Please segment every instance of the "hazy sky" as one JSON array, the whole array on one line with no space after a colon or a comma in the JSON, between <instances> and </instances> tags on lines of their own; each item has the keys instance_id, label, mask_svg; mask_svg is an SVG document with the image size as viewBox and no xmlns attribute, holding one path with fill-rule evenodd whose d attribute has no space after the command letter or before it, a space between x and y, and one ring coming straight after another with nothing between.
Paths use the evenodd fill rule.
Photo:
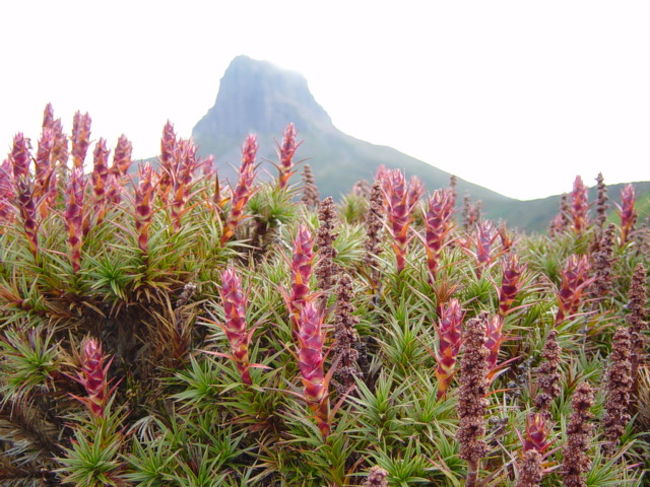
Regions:
<instances>
[{"instance_id":1,"label":"hazy sky","mask_svg":"<svg viewBox=\"0 0 650 487\"><path fill-rule=\"evenodd\" d=\"M317 101L327 110L338 128L356 137L395 148L506 195L526 199L567 191L578 173L591 185L600 170L608 183L650 179L649 8L648 0L579 0L375 1L204 1L17 1L0 2L0 155L9 150L14 133L22 130L36 142L43 106L50 100L69 129L75 108L91 112L94 137L105 136L113 144L122 131L133 141L136 157L157 154L163 124L169 118L184 137L214 102L220 78L232 57L243 53L304 74ZM309 157L309 146L302 146L302 156Z\"/></svg>"}]
</instances>

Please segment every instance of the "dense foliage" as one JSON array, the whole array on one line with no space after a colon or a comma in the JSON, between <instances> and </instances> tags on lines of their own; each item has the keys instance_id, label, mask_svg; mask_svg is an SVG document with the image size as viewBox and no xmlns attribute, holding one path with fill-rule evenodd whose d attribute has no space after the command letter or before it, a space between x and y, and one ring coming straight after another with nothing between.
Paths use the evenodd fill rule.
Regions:
<instances>
[{"instance_id":1,"label":"dense foliage","mask_svg":"<svg viewBox=\"0 0 650 487\"><path fill-rule=\"evenodd\" d=\"M648 230L637 221L634 190L622 191L615 222L609 222L610 204L603 196L591 203L579 177L547 235L523 236L481 218L480 205L466 200L461 219L453 179L449 188L433 190L395 170L379 170L375 182L360 181L340 204L320 199L307 165L303 185L297 184L295 155L299 145L295 129L289 125L278 145L277 178L257 174L255 136L244 141L238 181L220 182L213 159L199 160L193 142L177 137L171 124L165 125L158 161L131 170L131 144L121 136L110 160L106 140L90 141L90 117L77 113L70 138L47 106L36 152L20 133L0 171L0 478L3 486L354 486L598 486L641 485L650 463L650 368L646 357ZM87 153L92 148L92 170L85 170Z\"/></svg>"}]
</instances>

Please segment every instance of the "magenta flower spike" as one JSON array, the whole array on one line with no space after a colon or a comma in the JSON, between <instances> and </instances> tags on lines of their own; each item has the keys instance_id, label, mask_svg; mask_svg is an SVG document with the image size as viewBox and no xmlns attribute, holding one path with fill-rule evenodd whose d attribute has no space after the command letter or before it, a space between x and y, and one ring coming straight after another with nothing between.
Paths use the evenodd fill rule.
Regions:
<instances>
[{"instance_id":1,"label":"magenta flower spike","mask_svg":"<svg viewBox=\"0 0 650 487\"><path fill-rule=\"evenodd\" d=\"M452 299L441 308L437 329L439 340L438 350L435 357L437 364L435 374L438 384L437 398L445 397L454 375L457 359L461 344L462 326L464 313L457 299Z\"/></svg>"},{"instance_id":2,"label":"magenta flower spike","mask_svg":"<svg viewBox=\"0 0 650 487\"><path fill-rule=\"evenodd\" d=\"M252 384L250 373L250 365L248 352L252 336L253 330L248 328L246 317L246 297L242 291L240 279L233 268L229 268L221 273L221 286L219 290L225 315L225 320L222 326L230 344L231 359L234 361L239 372L243 383L248 385Z\"/></svg>"},{"instance_id":3,"label":"magenta flower spike","mask_svg":"<svg viewBox=\"0 0 650 487\"><path fill-rule=\"evenodd\" d=\"M35 160L35 181L34 196L39 201L43 196L48 194L50 184L49 180L54 171L54 165L51 156L54 145L54 132L49 128L44 128L38 143L37 154Z\"/></svg>"},{"instance_id":4,"label":"magenta flower spike","mask_svg":"<svg viewBox=\"0 0 650 487\"><path fill-rule=\"evenodd\" d=\"M447 237L452 227L453 205L453 192L449 189L441 189L434 192L428 202L425 214L425 247L427 258L427 265L432 280L435 280L435 276L438 268L441 252L447 242Z\"/></svg>"},{"instance_id":5,"label":"magenta flower spike","mask_svg":"<svg viewBox=\"0 0 650 487\"><path fill-rule=\"evenodd\" d=\"M561 283L557 294L558 306L558 310L556 316L556 325L578 312L585 291L592 281L588 276L590 269L590 265L587 256L570 255L561 273Z\"/></svg>"},{"instance_id":6,"label":"magenta flower spike","mask_svg":"<svg viewBox=\"0 0 650 487\"><path fill-rule=\"evenodd\" d=\"M503 316L497 314L487 321L486 325L486 341L485 345L489 352L487 359L488 372L487 377L489 381L493 380L498 371L497 363L501 345L505 340L503 333L504 320Z\"/></svg>"},{"instance_id":7,"label":"magenta flower spike","mask_svg":"<svg viewBox=\"0 0 650 487\"><path fill-rule=\"evenodd\" d=\"M38 223L37 208L33 194L33 184L29 175L25 176L20 176L15 182L18 208L22 220L24 232L31 252L35 258L38 253Z\"/></svg>"},{"instance_id":8,"label":"magenta flower spike","mask_svg":"<svg viewBox=\"0 0 650 487\"><path fill-rule=\"evenodd\" d=\"M298 323L301 311L305 304L309 295L310 290L309 285L313 269L314 253L313 248L314 242L312 234L305 225L301 225L294 240L293 249L293 254L291 264L291 291L287 299L287 306L291 315L294 330L298 328Z\"/></svg>"},{"instance_id":9,"label":"magenta flower spike","mask_svg":"<svg viewBox=\"0 0 650 487\"><path fill-rule=\"evenodd\" d=\"M480 267L483 268L487 267L493 260L492 249L492 245L498 236L492 223L488 221L482 221L477 225L476 248L476 255L477 261Z\"/></svg>"},{"instance_id":10,"label":"magenta flower spike","mask_svg":"<svg viewBox=\"0 0 650 487\"><path fill-rule=\"evenodd\" d=\"M91 119L88 113L82 115L78 110L74 116L73 120L72 141L72 148L73 168L82 168L85 160L90 143L91 125Z\"/></svg>"},{"instance_id":11,"label":"magenta flower spike","mask_svg":"<svg viewBox=\"0 0 650 487\"><path fill-rule=\"evenodd\" d=\"M324 339L322 331L322 313L318 310L313 301L308 301L301 310L298 325L296 336L298 347L298 365L303 386L303 398L308 404L313 413L319 429L324 439L328 436L330 432L328 387L330 378L324 374Z\"/></svg>"},{"instance_id":12,"label":"magenta flower spike","mask_svg":"<svg viewBox=\"0 0 650 487\"><path fill-rule=\"evenodd\" d=\"M620 195L621 204L617 205L621 222L621 245L625 245L628 241L629 237L633 230L637 219L637 213L635 209L635 190L633 184L628 184L622 188Z\"/></svg>"},{"instance_id":13,"label":"magenta flower spike","mask_svg":"<svg viewBox=\"0 0 650 487\"><path fill-rule=\"evenodd\" d=\"M161 153L159 157L160 165L160 178L157 186L158 190L158 194L163 202L167 202L167 198L172 186L172 182L175 169L175 158L177 151L177 138L173 126L169 120L164 127L161 142Z\"/></svg>"},{"instance_id":14,"label":"magenta flower spike","mask_svg":"<svg viewBox=\"0 0 650 487\"><path fill-rule=\"evenodd\" d=\"M19 133L14 137L12 150L9 156L9 159L13 168L13 175L15 180L19 180L21 178L27 178L29 175L29 167L31 159L30 146L30 140L24 137L23 133Z\"/></svg>"},{"instance_id":15,"label":"magenta flower spike","mask_svg":"<svg viewBox=\"0 0 650 487\"><path fill-rule=\"evenodd\" d=\"M423 188L419 180L415 177L407 184L403 173L399 170L384 170L380 173L386 204L386 214L388 222L388 229L393 239L392 247L395 253L398 273L402 271L405 266L409 243L412 238L409 234L410 225L413 218L413 211L422 193Z\"/></svg>"},{"instance_id":16,"label":"magenta flower spike","mask_svg":"<svg viewBox=\"0 0 650 487\"><path fill-rule=\"evenodd\" d=\"M111 172L118 177L124 177L128 172L132 163L132 145L125 135L121 135L118 139L118 141L114 151L113 164L112 162Z\"/></svg>"},{"instance_id":17,"label":"magenta flower spike","mask_svg":"<svg viewBox=\"0 0 650 487\"><path fill-rule=\"evenodd\" d=\"M199 164L196 157L197 148L191 140L186 140L182 139L178 141L176 148L174 170L172 178L172 195L171 208L172 220L175 230L181 229L181 222L182 218L188 209L186 205L190 194L191 186L193 175Z\"/></svg>"},{"instance_id":18,"label":"magenta flower spike","mask_svg":"<svg viewBox=\"0 0 650 487\"><path fill-rule=\"evenodd\" d=\"M238 183L232 193L230 213L225 223L221 239L221 244L224 245L233 237L237 226L244 217L244 213L245 207L254 191L253 185L256 171L255 159L258 148L257 140L255 135L249 135L245 141L242 148L242 158L239 173Z\"/></svg>"},{"instance_id":19,"label":"magenta flower spike","mask_svg":"<svg viewBox=\"0 0 650 487\"><path fill-rule=\"evenodd\" d=\"M51 124L50 129L52 130L54 137L54 141L51 158L53 162L58 163L64 166L67 164L69 155L68 152L68 138L63 131L61 119L56 119Z\"/></svg>"},{"instance_id":20,"label":"magenta flower spike","mask_svg":"<svg viewBox=\"0 0 650 487\"><path fill-rule=\"evenodd\" d=\"M81 258L81 249L83 241L84 201L84 196L86 184L82 168L78 167L73 170L69 182L67 190L67 201L64 215L68 236L69 258L74 272L78 272L80 268Z\"/></svg>"},{"instance_id":21,"label":"magenta flower spike","mask_svg":"<svg viewBox=\"0 0 650 487\"><path fill-rule=\"evenodd\" d=\"M110 383L108 379L108 371L113 360L103 354L101 344L95 338L85 338L81 345L82 350L81 357L81 370L79 371L75 380L84 387L86 393L85 397L72 396L85 404L93 416L100 418L104 416L109 401L114 389L110 387Z\"/></svg>"},{"instance_id":22,"label":"magenta flower spike","mask_svg":"<svg viewBox=\"0 0 650 487\"><path fill-rule=\"evenodd\" d=\"M293 158L299 145L296 139L297 135L297 132L293 123L290 123L284 130L282 142L278 147L278 157L279 161L277 165L278 171L278 186L282 189L287 186L290 178L295 172L293 169L294 165Z\"/></svg>"},{"instance_id":23,"label":"magenta flower spike","mask_svg":"<svg viewBox=\"0 0 650 487\"><path fill-rule=\"evenodd\" d=\"M588 211L588 196L587 189L580 176L577 176L574 182L573 190L571 194L571 213L574 231L578 234L582 233L587 229L588 221L587 213Z\"/></svg>"},{"instance_id":24,"label":"magenta flower spike","mask_svg":"<svg viewBox=\"0 0 650 487\"><path fill-rule=\"evenodd\" d=\"M145 255L148 251L149 229L153 218L153 199L154 195L153 174L152 168L149 164L139 167L139 181L138 186L135 192L135 221L136 231L138 235L138 246Z\"/></svg>"},{"instance_id":25,"label":"magenta flower spike","mask_svg":"<svg viewBox=\"0 0 650 487\"><path fill-rule=\"evenodd\" d=\"M95 222L98 226L103 220L107 211L106 198L108 179L110 172L108 162L109 151L107 148L105 139L100 138L96 144L93 154L93 171L91 174L91 180L94 196L94 204L93 213L95 217ZM89 214L87 215L84 224L84 236L89 232L91 223Z\"/></svg>"},{"instance_id":26,"label":"magenta flower spike","mask_svg":"<svg viewBox=\"0 0 650 487\"><path fill-rule=\"evenodd\" d=\"M525 264L520 264L516 254L510 254L503 260L503 274L501 286L499 289L499 314L504 317L508 314L521 288L521 276L525 269Z\"/></svg>"},{"instance_id":27,"label":"magenta flower spike","mask_svg":"<svg viewBox=\"0 0 650 487\"><path fill-rule=\"evenodd\" d=\"M52 129L52 128L54 124L54 115L53 108L51 103L48 103L45 108L44 111L42 124L42 128L45 129Z\"/></svg>"},{"instance_id":28,"label":"magenta flower spike","mask_svg":"<svg viewBox=\"0 0 650 487\"><path fill-rule=\"evenodd\" d=\"M7 224L12 222L14 218L14 208L12 204L15 197L13 180L12 176L13 172L10 161L7 158L0 167L0 234L2 231L2 224Z\"/></svg>"},{"instance_id":29,"label":"magenta flower spike","mask_svg":"<svg viewBox=\"0 0 650 487\"><path fill-rule=\"evenodd\" d=\"M524 440L524 452L533 449L537 451L541 454L544 454L551 444L548 440L548 436L549 432L547 423L544 417L541 413L533 413L528 415L526 425L526 434Z\"/></svg>"}]
</instances>

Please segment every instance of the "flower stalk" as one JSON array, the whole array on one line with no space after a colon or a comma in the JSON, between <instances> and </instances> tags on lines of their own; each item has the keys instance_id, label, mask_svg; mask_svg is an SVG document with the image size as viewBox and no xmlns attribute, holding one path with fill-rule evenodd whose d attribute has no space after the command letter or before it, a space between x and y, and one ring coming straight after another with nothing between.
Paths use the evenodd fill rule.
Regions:
<instances>
[{"instance_id":1,"label":"flower stalk","mask_svg":"<svg viewBox=\"0 0 650 487\"><path fill-rule=\"evenodd\" d=\"M632 352L631 356L632 368L632 376L636 382L639 367L642 365L645 357L646 344L645 331L648 325L646 321L647 311L646 305L647 301L646 272L645 266L642 263L638 263L634 270L628 293L628 313L626 316L626 321L630 330Z\"/></svg>"},{"instance_id":2,"label":"flower stalk","mask_svg":"<svg viewBox=\"0 0 650 487\"><path fill-rule=\"evenodd\" d=\"M441 189L434 192L427 204L425 215L425 239L424 239L428 270L431 280L435 280L436 273L439 265L441 251L447 243L447 237L452 227L452 218L454 209L453 205L454 201L452 190L448 189Z\"/></svg>"},{"instance_id":3,"label":"flower stalk","mask_svg":"<svg viewBox=\"0 0 650 487\"><path fill-rule=\"evenodd\" d=\"M111 168L111 172L115 177L121 178L127 175L132 163L132 144L125 135L120 135L116 147L115 147L113 160Z\"/></svg>"},{"instance_id":4,"label":"flower stalk","mask_svg":"<svg viewBox=\"0 0 650 487\"><path fill-rule=\"evenodd\" d=\"M383 190L386 203L386 215L388 223L388 229L393 241L392 246L396 259L397 273L401 272L405 267L409 244L412 238L409 232L413 217L413 211L423 191L422 185L419 179L414 177L407 183L403 173L399 170L386 170L382 177Z\"/></svg>"},{"instance_id":5,"label":"flower stalk","mask_svg":"<svg viewBox=\"0 0 650 487\"><path fill-rule=\"evenodd\" d=\"M187 206L187 202L189 198L193 174L199 165L196 156L196 147L192 141L182 139L177 142L174 158L172 182L171 214L173 227L175 231L180 230L183 217L188 210Z\"/></svg>"},{"instance_id":6,"label":"flower stalk","mask_svg":"<svg viewBox=\"0 0 650 487\"><path fill-rule=\"evenodd\" d=\"M628 184L622 188L620 195L621 203L616 205L618 209L621 223L621 230L620 245L623 246L629 241L629 238L634 229L637 218L637 213L635 209L635 190L633 184Z\"/></svg>"},{"instance_id":7,"label":"flower stalk","mask_svg":"<svg viewBox=\"0 0 650 487\"><path fill-rule=\"evenodd\" d=\"M587 382L582 382L575 390L572 400L572 412L567 429L567 442L564 449L564 458L562 472L563 480L565 487L586 487L586 482L583 475L589 470L591 463L588 453L592 438L593 425L589 423L592 417L590 410L594 403L594 397L592 389Z\"/></svg>"},{"instance_id":8,"label":"flower stalk","mask_svg":"<svg viewBox=\"0 0 650 487\"><path fill-rule=\"evenodd\" d=\"M138 186L135 191L135 223L138 241L138 245L142 253L146 255L148 251L149 229L152 222L154 213L153 202L154 195L153 174L152 167L148 164L139 167L139 181Z\"/></svg>"},{"instance_id":9,"label":"flower stalk","mask_svg":"<svg viewBox=\"0 0 650 487\"><path fill-rule=\"evenodd\" d=\"M547 422L543 414L539 413L528 414L526 425L526 435L524 441L524 451L533 450L537 451L543 455L551 444L548 440L548 427Z\"/></svg>"},{"instance_id":10,"label":"flower stalk","mask_svg":"<svg viewBox=\"0 0 650 487\"><path fill-rule=\"evenodd\" d=\"M542 353L542 361L540 365L536 370L537 378L537 392L535 398L535 406L540 413L546 418L550 418L550 408L552 403L559 395L561 391L560 382L561 377L559 368L561 361L561 349L557 342L557 330L551 330L546 340Z\"/></svg>"},{"instance_id":11,"label":"flower stalk","mask_svg":"<svg viewBox=\"0 0 650 487\"><path fill-rule=\"evenodd\" d=\"M236 228L244 217L244 212L246 204L254 192L253 185L255 177L255 159L258 148L257 141L255 135L249 135L245 141L242 148L242 156L238 182L232 194L230 212L224 226L223 232L221 238L221 244L225 245L234 235Z\"/></svg>"},{"instance_id":12,"label":"flower stalk","mask_svg":"<svg viewBox=\"0 0 650 487\"><path fill-rule=\"evenodd\" d=\"M12 173L13 173L9 159L6 159L0 166L0 233L2 233L2 224L8 225L14 220L14 208L12 204L15 197Z\"/></svg>"},{"instance_id":13,"label":"flower stalk","mask_svg":"<svg viewBox=\"0 0 650 487\"><path fill-rule=\"evenodd\" d=\"M241 288L241 281L233 268L229 268L221 273L221 286L219 290L224 311L225 319L221 326L227 337L230 344L230 357L235 363L243 383L251 386L250 365L248 352L254 328L248 329L246 318L246 312L247 300Z\"/></svg>"},{"instance_id":14,"label":"flower stalk","mask_svg":"<svg viewBox=\"0 0 650 487\"><path fill-rule=\"evenodd\" d=\"M606 454L611 455L615 450L630 418L631 395L634 384L632 374L630 331L623 327L618 327L612 340L612 351L609 358L610 362L606 375L606 386L605 415L603 419L604 434L606 441L603 447Z\"/></svg>"},{"instance_id":15,"label":"flower stalk","mask_svg":"<svg viewBox=\"0 0 650 487\"><path fill-rule=\"evenodd\" d=\"M301 311L307 301L310 291L310 281L313 269L314 254L313 247L313 238L311 233L306 226L302 225L299 228L293 243L293 252L291 264L291 290L287 299L287 307L290 313L294 331L298 329Z\"/></svg>"},{"instance_id":16,"label":"flower stalk","mask_svg":"<svg viewBox=\"0 0 650 487\"><path fill-rule=\"evenodd\" d=\"M557 293L558 308L555 321L558 325L578 312L586 290L593 280L588 277L590 269L590 264L587 256L570 255L561 273L561 282L560 287Z\"/></svg>"},{"instance_id":17,"label":"flower stalk","mask_svg":"<svg viewBox=\"0 0 650 487\"><path fill-rule=\"evenodd\" d=\"M105 139L100 138L96 144L93 154L93 171L91 174L91 181L94 199L93 204L93 213L95 220L95 225L100 225L106 216L107 206L106 196L108 179L110 172L108 162L109 151L107 147ZM91 226L91 214L86 214L84 220L84 236L88 234Z\"/></svg>"},{"instance_id":18,"label":"flower stalk","mask_svg":"<svg viewBox=\"0 0 650 487\"><path fill-rule=\"evenodd\" d=\"M23 226L23 230L28 243L29 249L33 256L36 258L38 254L38 222L37 207L33 193L33 184L29 176L20 176L15 182L17 197L17 202Z\"/></svg>"},{"instance_id":19,"label":"flower stalk","mask_svg":"<svg viewBox=\"0 0 650 487\"><path fill-rule=\"evenodd\" d=\"M357 361L359 357L359 353L355 346L359 339L356 328L360 318L353 315L354 308L352 302L354 294L352 278L346 273L339 277L336 295L336 305L334 315L334 330L333 359L337 366L334 374L337 384L338 391L342 396L354 386L355 378L361 375Z\"/></svg>"},{"instance_id":20,"label":"flower stalk","mask_svg":"<svg viewBox=\"0 0 650 487\"><path fill-rule=\"evenodd\" d=\"M165 203L167 203L169 192L171 191L174 173L174 166L175 156L177 152L177 138L173 126L170 121L167 121L163 129L163 134L161 140L161 152L159 157L160 167L160 176L157 188L159 198Z\"/></svg>"},{"instance_id":21,"label":"flower stalk","mask_svg":"<svg viewBox=\"0 0 650 487\"><path fill-rule=\"evenodd\" d=\"M608 207L609 207L608 202L607 188L604 182L604 178L602 174L603 173L599 173L596 179L597 185L596 219L596 223L601 230L606 222Z\"/></svg>"},{"instance_id":22,"label":"flower stalk","mask_svg":"<svg viewBox=\"0 0 650 487\"><path fill-rule=\"evenodd\" d=\"M80 357L81 367L75 380L84 387L86 393L85 397L73 396L85 405L94 417L101 418L105 415L107 406L114 389L110 387L110 382L108 379L108 372L113 359L103 354L101 343L93 338L85 338L81 345L82 352Z\"/></svg>"},{"instance_id":23,"label":"flower stalk","mask_svg":"<svg viewBox=\"0 0 650 487\"><path fill-rule=\"evenodd\" d=\"M437 329L439 340L439 344L437 352L435 356L437 364L435 374L438 385L437 397L440 399L446 395L454 375L457 358L461 345L461 338L463 317L464 313L461 307L460 302L456 299L452 299L441 308Z\"/></svg>"},{"instance_id":24,"label":"flower stalk","mask_svg":"<svg viewBox=\"0 0 650 487\"><path fill-rule=\"evenodd\" d=\"M588 196L587 189L580 176L576 176L571 195L571 205L570 207L572 223L574 232L579 235L583 233L587 229L588 223L588 219L587 215L588 209Z\"/></svg>"},{"instance_id":25,"label":"flower stalk","mask_svg":"<svg viewBox=\"0 0 650 487\"><path fill-rule=\"evenodd\" d=\"M293 158L300 143L296 141L297 133L294 124L290 123L284 130L282 142L279 144L277 152L279 161L276 166L278 170L278 185L280 189L286 188L291 177L295 173L294 168Z\"/></svg>"},{"instance_id":26,"label":"flower stalk","mask_svg":"<svg viewBox=\"0 0 650 487\"><path fill-rule=\"evenodd\" d=\"M50 187L50 179L54 174L54 166L51 157L54 141L54 135L51 129L44 128L38 143L37 154L35 159L34 188L34 196L36 200L46 202L45 196L49 193ZM42 219L47 215L49 208L47 204L42 204L38 206Z\"/></svg>"},{"instance_id":27,"label":"flower stalk","mask_svg":"<svg viewBox=\"0 0 650 487\"><path fill-rule=\"evenodd\" d=\"M510 254L503 260L503 270L501 286L498 293L499 299L499 310L498 312L501 317L505 317L509 313L516 298L521 289L521 278L523 273L526 268L524 264L520 264L516 254Z\"/></svg>"},{"instance_id":28,"label":"flower stalk","mask_svg":"<svg viewBox=\"0 0 650 487\"><path fill-rule=\"evenodd\" d=\"M460 445L460 451L459 456L467 462L468 468L465 487L476 487L481 459L487 452L487 447L484 437L486 432L485 417L488 402L486 396L488 388L487 371L487 360L488 350L485 345L486 341L486 332L487 314L483 313L467 323L463 331L463 343L461 349L459 385L460 389L457 409L460 420L456 438Z\"/></svg>"},{"instance_id":29,"label":"flower stalk","mask_svg":"<svg viewBox=\"0 0 650 487\"><path fill-rule=\"evenodd\" d=\"M375 289L379 286L378 256L382 251L382 233L384 213L383 195L380 182L376 179L371 189L369 199L369 207L365 221L366 236L364 244L365 253L364 256L364 264L369 268L371 286Z\"/></svg>"},{"instance_id":30,"label":"flower stalk","mask_svg":"<svg viewBox=\"0 0 650 487\"><path fill-rule=\"evenodd\" d=\"M322 315L315 305L313 301L308 301L301 310L298 322L296 337L298 348L298 365L303 386L302 396L311 409L318 427L324 439L330 434L329 401L328 388L330 380L330 373L326 376L324 372L324 339L322 331Z\"/></svg>"},{"instance_id":31,"label":"flower stalk","mask_svg":"<svg viewBox=\"0 0 650 487\"><path fill-rule=\"evenodd\" d=\"M490 383L493 381L500 367L497 366L498 359L501 346L505 339L503 332L504 321L504 317L498 314L496 314L489 319L486 323L486 343L485 345L488 350L487 363L487 377Z\"/></svg>"},{"instance_id":32,"label":"flower stalk","mask_svg":"<svg viewBox=\"0 0 650 487\"><path fill-rule=\"evenodd\" d=\"M30 140L24 137L22 133L15 134L13 141L12 150L8 156L12 166L14 180L18 181L22 178L28 178L30 172L29 167L31 159L31 155Z\"/></svg>"},{"instance_id":33,"label":"flower stalk","mask_svg":"<svg viewBox=\"0 0 650 487\"><path fill-rule=\"evenodd\" d=\"M315 181L311 167L309 164L303 164L303 177L302 198L302 202L309 208L316 208L320 200L320 196Z\"/></svg>"},{"instance_id":34,"label":"flower stalk","mask_svg":"<svg viewBox=\"0 0 650 487\"><path fill-rule=\"evenodd\" d=\"M81 167L75 167L72 172L67 189L67 201L64 215L68 238L69 259L74 273L79 272L81 265L81 250L83 242L84 200L86 181Z\"/></svg>"},{"instance_id":35,"label":"flower stalk","mask_svg":"<svg viewBox=\"0 0 650 487\"><path fill-rule=\"evenodd\" d=\"M368 474L367 478L362 487L389 487L388 478L389 474L386 470L378 466L373 466L370 470Z\"/></svg>"},{"instance_id":36,"label":"flower stalk","mask_svg":"<svg viewBox=\"0 0 650 487\"><path fill-rule=\"evenodd\" d=\"M318 255L318 259L315 270L318 288L322 291L326 292L332 289L336 281L336 278L339 271L339 266L334 262L337 252L333 244L338 235L335 231L336 215L336 208L333 198L329 197L319 203L318 218L320 223L316 237L316 243ZM321 300L321 304L325 303L328 296L324 293Z\"/></svg>"},{"instance_id":37,"label":"flower stalk","mask_svg":"<svg viewBox=\"0 0 650 487\"><path fill-rule=\"evenodd\" d=\"M598 307L599 302L606 300L612 294L612 286L614 277L613 268L615 258L613 253L615 233L615 225L609 224L606 229L599 232L599 238L594 246L595 248L591 255L592 267L593 281L589 289L589 295L592 301L594 309Z\"/></svg>"},{"instance_id":38,"label":"flower stalk","mask_svg":"<svg viewBox=\"0 0 650 487\"><path fill-rule=\"evenodd\" d=\"M72 147L71 152L73 160L73 168L76 169L82 168L85 160L90 143L91 125L91 119L88 113L82 115L78 110L74 116L73 120L72 139Z\"/></svg>"}]
</instances>

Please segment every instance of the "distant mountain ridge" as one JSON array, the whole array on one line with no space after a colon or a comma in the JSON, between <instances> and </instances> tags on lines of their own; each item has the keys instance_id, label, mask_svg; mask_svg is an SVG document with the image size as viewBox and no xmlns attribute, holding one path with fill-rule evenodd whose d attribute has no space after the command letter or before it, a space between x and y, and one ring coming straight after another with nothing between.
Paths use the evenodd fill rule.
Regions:
<instances>
[{"instance_id":1,"label":"distant mountain ridge","mask_svg":"<svg viewBox=\"0 0 650 487\"><path fill-rule=\"evenodd\" d=\"M234 171L230 165L238 165L241 143L249 133L257 134L260 146L259 158L262 162L262 174L276 174L271 162L276 159L275 148L285 126L290 122L294 123L303 142L297 157L306 158L311 165L321 194L338 197L348 192L356 181L361 179L372 180L379 165L402 169L408 174L420 177L428 191L448 186L450 174L389 147L376 145L357 139L338 130L325 110L315 100L304 77L297 73L281 69L268 62L255 60L245 56L238 56L230 63L221 80L215 103L195 126L192 133L202 155L215 154L219 171L232 179ZM506 220L509 224L524 230L543 230L559 208L559 196L529 201L512 199L481 186L458 178L459 201L466 193L473 200L482 200L486 217ZM637 194L650 191L650 183L637 183ZM618 191L613 190L610 197L618 200ZM572 181L567 181L567 189L571 187Z\"/></svg>"},{"instance_id":2,"label":"distant mountain ridge","mask_svg":"<svg viewBox=\"0 0 650 487\"><path fill-rule=\"evenodd\" d=\"M313 170L319 188L323 194L337 197L349 191L358 179L372 179L379 165L403 169L411 175L418 175L429 189L448 185L450 174L389 147L374 145L347 135L336 128L327 113L316 101L308 88L307 82L300 74L280 69L265 61L257 61L245 56L238 56L229 65L221 81L215 103L193 129L192 135L202 154L214 154L218 161L237 163L239 155L239 146L247 134L254 133L258 136L262 158L275 159L275 144L287 123L294 123L303 142L298 155L307 159ZM472 197L486 201L505 201L509 198L474 184L459 179L459 193L468 192ZM271 164L265 164L263 168L272 170Z\"/></svg>"}]
</instances>

